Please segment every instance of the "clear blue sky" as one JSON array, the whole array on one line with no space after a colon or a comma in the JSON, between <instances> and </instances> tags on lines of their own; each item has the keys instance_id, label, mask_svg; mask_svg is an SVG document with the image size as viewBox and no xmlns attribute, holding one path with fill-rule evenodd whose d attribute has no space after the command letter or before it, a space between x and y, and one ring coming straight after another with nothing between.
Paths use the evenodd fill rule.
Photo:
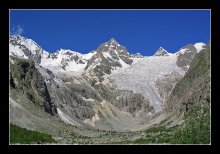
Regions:
<instances>
[{"instance_id":1,"label":"clear blue sky","mask_svg":"<svg viewBox=\"0 0 220 154\"><path fill-rule=\"evenodd\" d=\"M180 48L190 43L202 42L207 43L210 41L210 10L10 10L10 34L19 34L25 37L30 38L37 42L45 51L54 52L61 48L86 53L97 48L102 43L107 41L111 38L115 38L120 44L126 46L130 53L140 52L144 55L153 55L157 48L161 46L170 52L175 52Z\"/></svg>"}]
</instances>

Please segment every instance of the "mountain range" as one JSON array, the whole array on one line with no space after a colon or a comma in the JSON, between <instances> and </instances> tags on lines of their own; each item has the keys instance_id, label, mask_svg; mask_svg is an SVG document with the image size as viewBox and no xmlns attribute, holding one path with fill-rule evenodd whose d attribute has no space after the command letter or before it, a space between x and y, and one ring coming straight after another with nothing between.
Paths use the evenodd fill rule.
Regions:
<instances>
[{"instance_id":1,"label":"mountain range","mask_svg":"<svg viewBox=\"0 0 220 154\"><path fill-rule=\"evenodd\" d=\"M105 137L98 142L97 136L107 131L126 132L135 132L132 140L138 139L138 133L141 131L159 124L165 120L164 126L169 127L179 125L184 119L183 114L197 102L202 100L206 104L210 102L210 80L209 76L210 70L209 60L207 57L210 51L210 45L203 43L189 44L184 46L174 53L170 53L160 46L153 56L144 56L139 53L135 54L130 54L127 48L120 44L113 38L106 42L101 44L97 49L86 54L65 49L61 49L53 53L48 52L41 48L42 47L32 40L18 35L13 35L9 37L10 93L9 97L10 111L10 122L24 128L41 132L51 134L56 141L60 143L72 143L71 133L89 137L97 138L93 143L109 143L109 139ZM113 137L114 142L123 140L123 137ZM79 142L85 143L82 138Z\"/></svg>"}]
</instances>

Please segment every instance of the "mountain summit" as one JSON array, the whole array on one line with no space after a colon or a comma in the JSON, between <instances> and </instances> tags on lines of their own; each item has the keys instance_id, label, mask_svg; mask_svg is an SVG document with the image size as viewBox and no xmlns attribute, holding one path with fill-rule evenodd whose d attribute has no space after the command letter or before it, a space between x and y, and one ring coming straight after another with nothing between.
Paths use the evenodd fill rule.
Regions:
<instances>
[{"instance_id":1,"label":"mountain summit","mask_svg":"<svg viewBox=\"0 0 220 154\"><path fill-rule=\"evenodd\" d=\"M113 38L109 38L111 39L107 42L110 44L118 44L118 42Z\"/></svg>"},{"instance_id":2,"label":"mountain summit","mask_svg":"<svg viewBox=\"0 0 220 154\"><path fill-rule=\"evenodd\" d=\"M155 56L168 56L170 54L166 51L168 50L166 50L162 47L158 48L154 55Z\"/></svg>"},{"instance_id":3,"label":"mountain summit","mask_svg":"<svg viewBox=\"0 0 220 154\"><path fill-rule=\"evenodd\" d=\"M104 49L105 50L115 50L119 47L121 46L114 38L110 38L107 42L103 43L98 47L102 50Z\"/></svg>"}]
</instances>

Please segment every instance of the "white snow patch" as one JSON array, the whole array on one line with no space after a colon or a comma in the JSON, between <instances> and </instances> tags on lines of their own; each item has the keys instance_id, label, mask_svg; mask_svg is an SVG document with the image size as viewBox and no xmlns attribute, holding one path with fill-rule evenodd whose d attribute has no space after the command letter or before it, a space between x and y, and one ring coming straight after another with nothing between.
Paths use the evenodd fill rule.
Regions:
<instances>
[{"instance_id":1,"label":"white snow patch","mask_svg":"<svg viewBox=\"0 0 220 154\"><path fill-rule=\"evenodd\" d=\"M197 52L200 52L203 48L204 50L204 47L206 44L202 42L198 43L195 43L194 46L197 50Z\"/></svg>"},{"instance_id":2,"label":"white snow patch","mask_svg":"<svg viewBox=\"0 0 220 154\"><path fill-rule=\"evenodd\" d=\"M74 74L74 72L78 72L80 75L82 71L83 71L87 64L87 63L86 59L91 57L94 53L85 54L83 55L77 52L76 52L69 50L60 49L55 55L58 57L54 59L50 58L47 58L47 56L42 57L41 63L40 65L48 69L57 74L59 73L57 72L66 73L70 74L69 72L73 72L71 74ZM71 57L69 56L74 56L74 55L79 57L84 63L85 64L80 63L76 63L75 60L70 60ZM63 60L66 64L65 70L63 70L62 66L62 62ZM69 52L70 53L72 53L72 55L65 54Z\"/></svg>"},{"instance_id":3,"label":"white snow patch","mask_svg":"<svg viewBox=\"0 0 220 154\"><path fill-rule=\"evenodd\" d=\"M181 54L185 54L186 50L187 49L182 49L179 51Z\"/></svg>"},{"instance_id":4,"label":"white snow patch","mask_svg":"<svg viewBox=\"0 0 220 154\"><path fill-rule=\"evenodd\" d=\"M19 46L16 46L9 44L9 55L13 55L13 54L21 58L28 59L28 58L24 53L22 50L22 49L19 48Z\"/></svg>"},{"instance_id":5,"label":"white snow patch","mask_svg":"<svg viewBox=\"0 0 220 154\"><path fill-rule=\"evenodd\" d=\"M21 41L21 44L26 46L32 53L32 54L36 54L36 51L38 48L37 44L32 40L30 39L23 39L25 40Z\"/></svg>"},{"instance_id":6,"label":"white snow patch","mask_svg":"<svg viewBox=\"0 0 220 154\"><path fill-rule=\"evenodd\" d=\"M126 64L120 57L119 59L119 63L121 63L122 67L123 68L125 68L131 65Z\"/></svg>"},{"instance_id":7,"label":"white snow patch","mask_svg":"<svg viewBox=\"0 0 220 154\"><path fill-rule=\"evenodd\" d=\"M91 53L83 54L82 53L82 58L86 60L92 59L90 58L97 52L89 52Z\"/></svg>"},{"instance_id":8,"label":"white snow patch","mask_svg":"<svg viewBox=\"0 0 220 154\"><path fill-rule=\"evenodd\" d=\"M68 66L66 66L66 70L67 72L72 71L78 72L82 72L86 66L86 62L85 64L79 64L81 63L76 64L75 61L72 61L68 63Z\"/></svg>"},{"instance_id":9,"label":"white snow patch","mask_svg":"<svg viewBox=\"0 0 220 154\"><path fill-rule=\"evenodd\" d=\"M103 56L107 59L109 58L107 57L112 58L110 54L107 52L103 52Z\"/></svg>"}]
</instances>

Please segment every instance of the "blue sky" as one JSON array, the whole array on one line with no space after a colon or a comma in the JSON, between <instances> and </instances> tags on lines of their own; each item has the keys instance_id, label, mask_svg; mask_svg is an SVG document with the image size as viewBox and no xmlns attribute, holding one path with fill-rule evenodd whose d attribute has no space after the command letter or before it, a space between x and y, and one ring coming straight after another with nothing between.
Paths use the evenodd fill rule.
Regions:
<instances>
[{"instance_id":1,"label":"blue sky","mask_svg":"<svg viewBox=\"0 0 220 154\"><path fill-rule=\"evenodd\" d=\"M86 53L97 48L102 43L107 41L111 38L115 38L120 44L125 46L130 53L140 52L144 55L153 55L157 49L161 46L170 52L175 52L180 48L191 43L201 42L208 43L210 40L210 10L10 10L10 34L19 34L25 37L30 38L37 42L45 51L54 52L61 48Z\"/></svg>"}]
</instances>

